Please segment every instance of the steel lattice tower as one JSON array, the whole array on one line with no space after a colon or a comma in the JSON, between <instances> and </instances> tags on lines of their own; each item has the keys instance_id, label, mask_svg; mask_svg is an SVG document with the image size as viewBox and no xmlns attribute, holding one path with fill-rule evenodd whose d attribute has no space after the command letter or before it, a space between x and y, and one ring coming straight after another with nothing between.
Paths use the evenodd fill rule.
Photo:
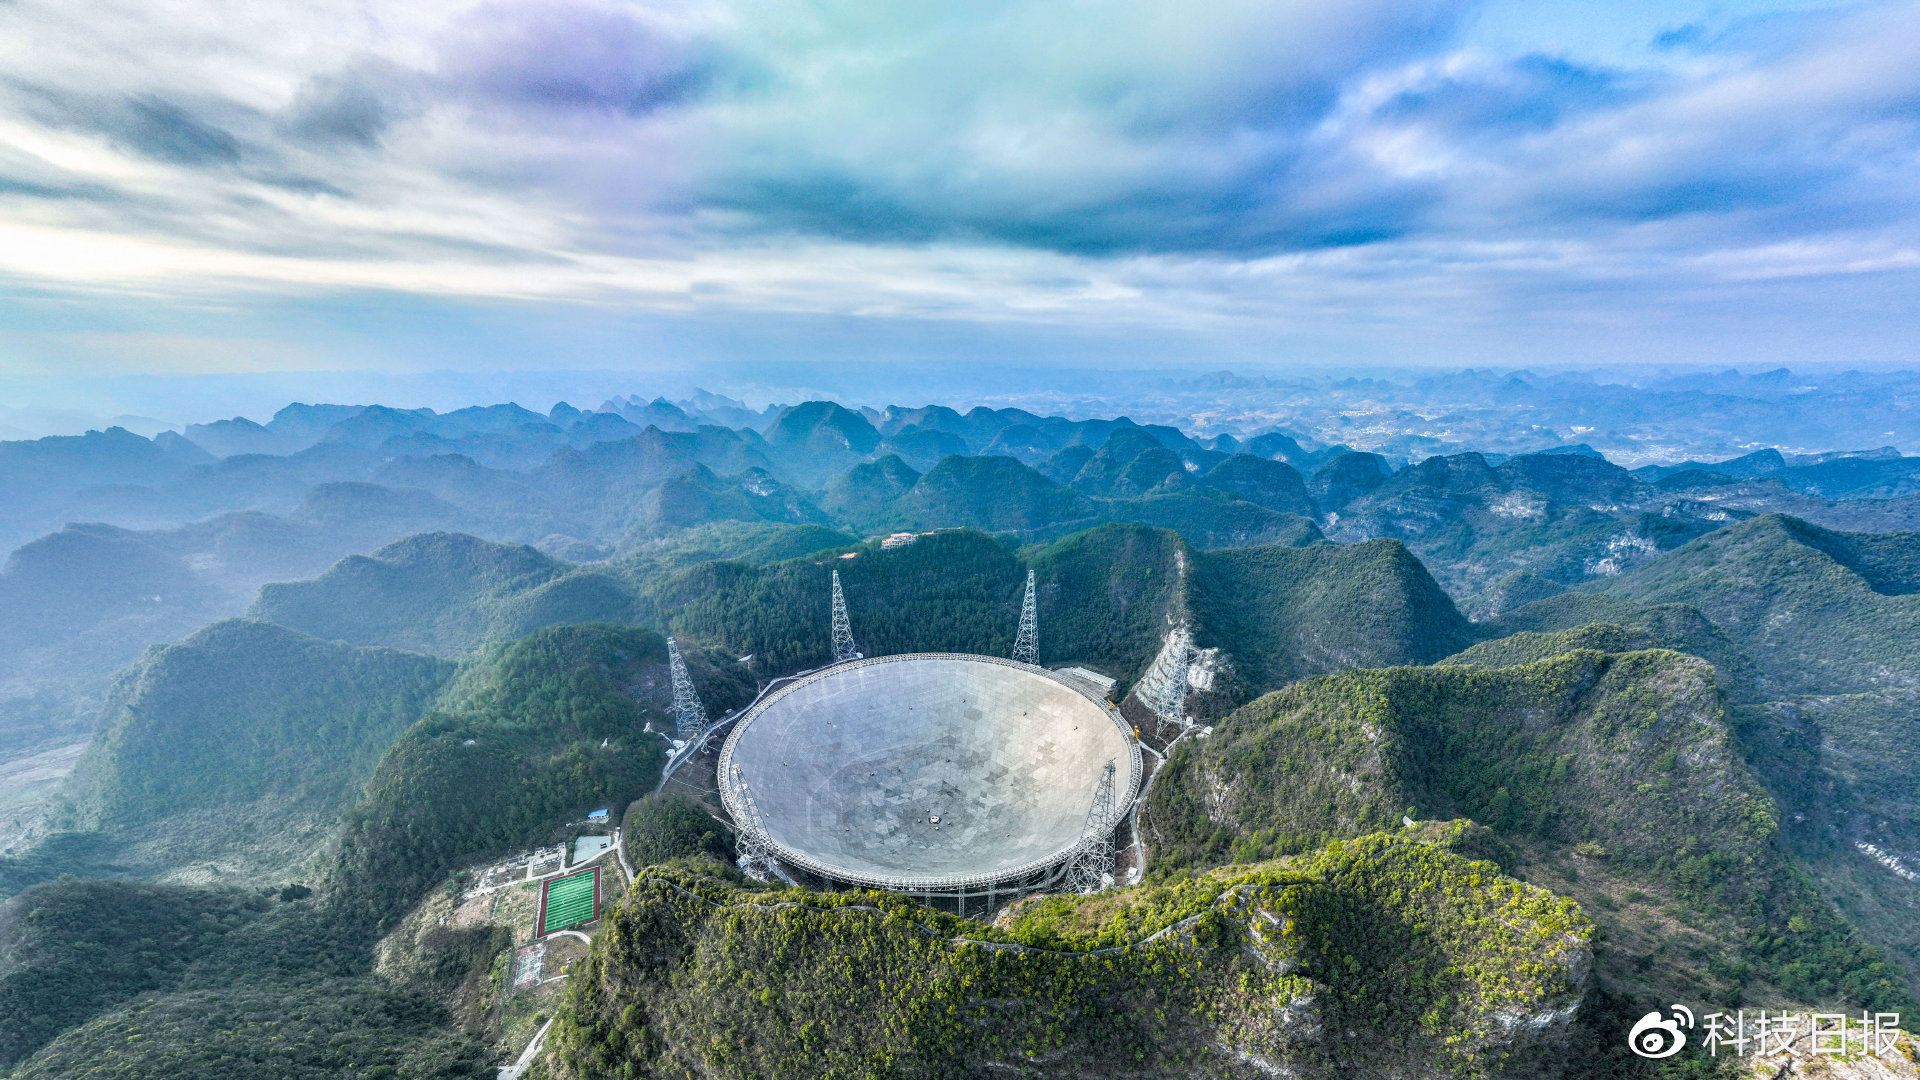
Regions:
<instances>
[{"instance_id":1,"label":"steel lattice tower","mask_svg":"<svg viewBox=\"0 0 1920 1080\"><path fill-rule=\"evenodd\" d=\"M667 639L673 697L670 712L675 721L678 735L684 740L690 740L698 736L706 727L707 717L689 675L682 655L672 637Z\"/></svg>"},{"instance_id":2,"label":"steel lattice tower","mask_svg":"<svg viewBox=\"0 0 1920 1080\"><path fill-rule=\"evenodd\" d=\"M1111 821L1115 796L1114 783L1116 767L1111 759L1106 765L1087 819L1086 832L1098 835L1093 844L1074 859L1067 872L1067 888L1073 893L1087 895L1099 892L1113 884L1113 850L1112 835L1115 823Z\"/></svg>"},{"instance_id":3,"label":"steel lattice tower","mask_svg":"<svg viewBox=\"0 0 1920 1080\"><path fill-rule=\"evenodd\" d=\"M741 871L758 881L765 882L771 880L773 872L773 855L763 836L757 805L738 765L734 765L731 780L739 803L746 809L745 820L735 823L739 826L736 838L736 864Z\"/></svg>"},{"instance_id":4,"label":"steel lattice tower","mask_svg":"<svg viewBox=\"0 0 1920 1080\"><path fill-rule=\"evenodd\" d=\"M1166 718L1185 725L1189 723L1185 713L1185 707L1189 689L1188 676L1192 652L1191 639L1183 632L1178 632L1180 644L1167 701L1171 714Z\"/></svg>"},{"instance_id":5,"label":"steel lattice tower","mask_svg":"<svg viewBox=\"0 0 1920 1080\"><path fill-rule=\"evenodd\" d=\"M832 572L832 650L835 663L863 658L858 650L851 631L837 567Z\"/></svg>"},{"instance_id":6,"label":"steel lattice tower","mask_svg":"<svg viewBox=\"0 0 1920 1080\"><path fill-rule=\"evenodd\" d=\"M1029 664L1037 664L1037 614L1034 571L1028 570L1021 616L1012 655L1013 661Z\"/></svg>"}]
</instances>

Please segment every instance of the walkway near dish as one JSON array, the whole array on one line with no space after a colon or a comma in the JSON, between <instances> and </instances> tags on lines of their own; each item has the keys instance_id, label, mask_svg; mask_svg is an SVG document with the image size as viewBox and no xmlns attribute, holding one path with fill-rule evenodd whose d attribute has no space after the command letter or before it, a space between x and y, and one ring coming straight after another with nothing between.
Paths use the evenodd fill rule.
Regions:
<instances>
[{"instance_id":1,"label":"walkway near dish","mask_svg":"<svg viewBox=\"0 0 1920 1080\"><path fill-rule=\"evenodd\" d=\"M1129 811L1126 825L1131 838L1115 864L1115 874L1121 883L1127 885L1137 884L1143 877L1149 856L1140 827L1139 816L1154 782L1165 765L1175 744L1190 736L1197 739L1208 737L1213 731L1213 727L1195 724L1189 727L1168 744L1165 751L1157 751L1143 742L1141 746L1146 758L1147 769L1140 792Z\"/></svg>"}]
</instances>

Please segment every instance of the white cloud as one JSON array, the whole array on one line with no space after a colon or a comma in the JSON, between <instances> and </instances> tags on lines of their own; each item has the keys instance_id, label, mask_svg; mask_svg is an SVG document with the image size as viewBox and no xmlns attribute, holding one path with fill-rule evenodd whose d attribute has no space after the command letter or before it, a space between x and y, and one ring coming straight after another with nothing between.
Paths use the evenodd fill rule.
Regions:
<instances>
[{"instance_id":1,"label":"white cloud","mask_svg":"<svg viewBox=\"0 0 1920 1080\"><path fill-rule=\"evenodd\" d=\"M1911 274L1920 244L1920 3L1884 3L1798 23L1747 49L1736 36L1626 69L1462 47L1458 31L1471 10L1452 1L1225 2L1181 7L1136 0L914 4L631 3L612 0L414 4L181 2L160 19L150 4L15 0L0 10L0 274L41 287L183 297L373 289L415 294L647 307L1182 327L1498 321L1522 310L1603 305L1814 278Z\"/></svg>"}]
</instances>

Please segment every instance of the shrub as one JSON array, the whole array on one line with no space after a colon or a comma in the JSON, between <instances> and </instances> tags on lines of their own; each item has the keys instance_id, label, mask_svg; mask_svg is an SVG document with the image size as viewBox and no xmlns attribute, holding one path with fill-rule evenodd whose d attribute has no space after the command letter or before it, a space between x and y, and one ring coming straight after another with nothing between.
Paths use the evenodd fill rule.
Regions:
<instances>
[{"instance_id":1,"label":"shrub","mask_svg":"<svg viewBox=\"0 0 1920 1080\"><path fill-rule=\"evenodd\" d=\"M659 865L680 857L707 855L724 858L730 847L727 828L711 816L692 798L677 792L664 792L649 795L633 802L626 811L623 821L623 842L627 858L636 867Z\"/></svg>"}]
</instances>

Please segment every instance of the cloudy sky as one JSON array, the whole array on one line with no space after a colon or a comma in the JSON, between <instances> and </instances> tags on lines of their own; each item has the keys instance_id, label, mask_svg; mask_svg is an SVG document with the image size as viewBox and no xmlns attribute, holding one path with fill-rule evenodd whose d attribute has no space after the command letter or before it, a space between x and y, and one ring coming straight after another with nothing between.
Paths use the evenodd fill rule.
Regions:
<instances>
[{"instance_id":1,"label":"cloudy sky","mask_svg":"<svg viewBox=\"0 0 1920 1080\"><path fill-rule=\"evenodd\" d=\"M1101 364L1914 363L1920 310L1920 3L1363 0L1047 0L929 4L908 0L169 0L0 0L0 373L55 375L167 372L579 368L841 358Z\"/></svg>"}]
</instances>

